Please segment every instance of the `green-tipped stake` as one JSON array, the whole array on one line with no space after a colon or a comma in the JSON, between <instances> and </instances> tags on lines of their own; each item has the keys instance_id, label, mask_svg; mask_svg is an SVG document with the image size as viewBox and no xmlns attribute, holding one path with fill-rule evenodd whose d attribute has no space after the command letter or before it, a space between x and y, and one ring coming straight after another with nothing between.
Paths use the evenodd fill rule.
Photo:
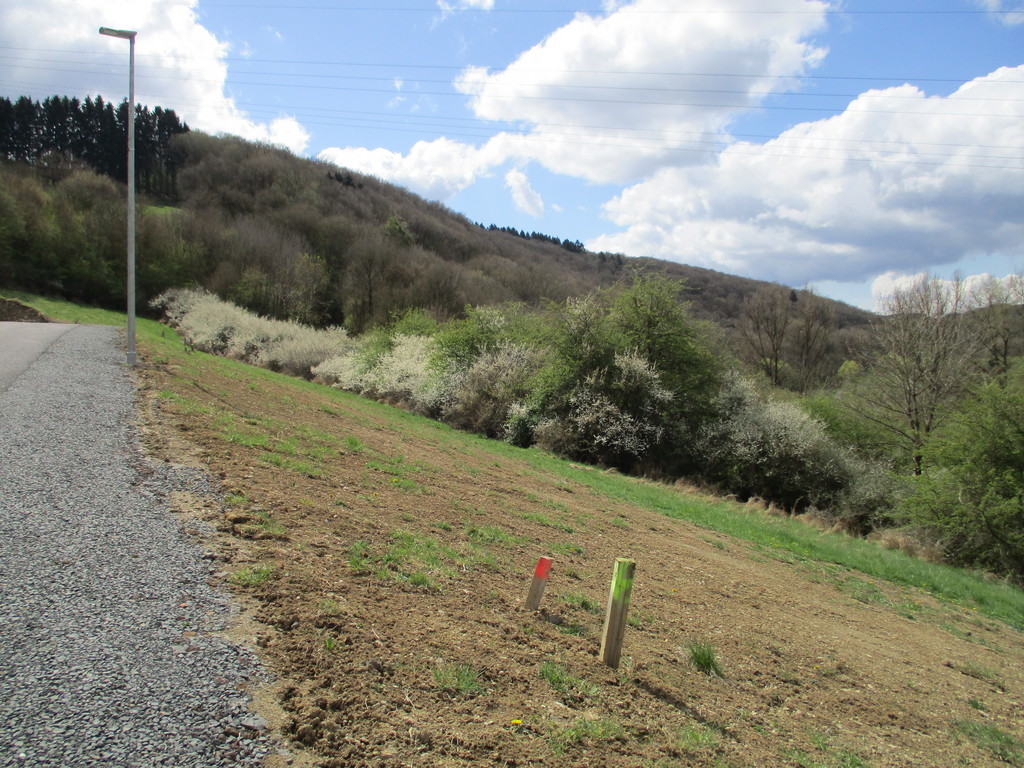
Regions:
<instances>
[{"instance_id":1,"label":"green-tipped stake","mask_svg":"<svg viewBox=\"0 0 1024 768\"><path fill-rule=\"evenodd\" d=\"M605 625L600 652L602 662L613 669L618 667L621 655L621 649L636 567L636 562L626 558L616 558L607 608Z\"/></svg>"}]
</instances>

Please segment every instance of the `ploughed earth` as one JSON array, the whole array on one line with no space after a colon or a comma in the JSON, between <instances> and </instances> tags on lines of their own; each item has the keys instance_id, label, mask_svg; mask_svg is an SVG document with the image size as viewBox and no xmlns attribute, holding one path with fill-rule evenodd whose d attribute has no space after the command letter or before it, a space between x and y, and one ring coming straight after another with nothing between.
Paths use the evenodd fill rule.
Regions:
<instances>
[{"instance_id":1,"label":"ploughed earth","mask_svg":"<svg viewBox=\"0 0 1024 768\"><path fill-rule=\"evenodd\" d=\"M196 354L174 352L139 369L147 449L166 461L207 467L222 484L222 497L177 496L176 509L208 519L219 532L203 543L222 561L221 576L247 608L234 634L257 648L278 681L258 693L256 701L291 750L270 764L330 766L897 766L1024 766L1024 634L968 609L785 549L749 544L642 506L648 484L462 434L379 404ZM612 567L616 557L635 558L637 568L620 667L611 670L598 657ZM539 556L555 561L540 613L523 608ZM678 507L709 502L699 494L679 487ZM693 643L705 643L704 670L693 662ZM765 515L764 509L736 505L744 514Z\"/></svg>"}]
</instances>

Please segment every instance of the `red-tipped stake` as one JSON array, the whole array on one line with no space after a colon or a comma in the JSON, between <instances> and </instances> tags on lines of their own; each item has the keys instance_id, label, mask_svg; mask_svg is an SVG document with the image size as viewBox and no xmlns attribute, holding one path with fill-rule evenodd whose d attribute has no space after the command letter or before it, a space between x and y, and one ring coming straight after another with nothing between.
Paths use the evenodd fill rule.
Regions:
<instances>
[{"instance_id":1,"label":"red-tipped stake","mask_svg":"<svg viewBox=\"0 0 1024 768\"><path fill-rule=\"evenodd\" d=\"M533 581L526 602L526 609L530 611L535 611L538 609L545 589L552 565L552 559L547 557L540 557L535 569Z\"/></svg>"},{"instance_id":2,"label":"red-tipped stake","mask_svg":"<svg viewBox=\"0 0 1024 768\"><path fill-rule=\"evenodd\" d=\"M636 566L636 561L624 558L616 558L608 602L604 632L600 652L602 662L612 668L617 668L619 664L626 620L628 613Z\"/></svg>"}]
</instances>

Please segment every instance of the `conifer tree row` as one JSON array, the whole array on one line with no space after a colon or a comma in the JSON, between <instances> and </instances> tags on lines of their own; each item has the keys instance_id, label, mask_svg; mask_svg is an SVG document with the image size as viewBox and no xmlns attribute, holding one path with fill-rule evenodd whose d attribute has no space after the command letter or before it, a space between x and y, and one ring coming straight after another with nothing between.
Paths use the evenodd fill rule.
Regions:
<instances>
[{"instance_id":1,"label":"conifer tree row","mask_svg":"<svg viewBox=\"0 0 1024 768\"><path fill-rule=\"evenodd\" d=\"M127 155L126 151L128 112L127 99L117 106L98 95L81 100L64 96L51 96L40 102L23 95L14 101L0 97L0 158L37 165L71 165L82 163L96 171L124 183L127 179ZM141 192L172 196L176 191L176 171L174 159L169 151L169 141L173 135L188 131L188 126L180 121L174 110L136 105L135 125L136 139L136 181Z\"/></svg>"}]
</instances>

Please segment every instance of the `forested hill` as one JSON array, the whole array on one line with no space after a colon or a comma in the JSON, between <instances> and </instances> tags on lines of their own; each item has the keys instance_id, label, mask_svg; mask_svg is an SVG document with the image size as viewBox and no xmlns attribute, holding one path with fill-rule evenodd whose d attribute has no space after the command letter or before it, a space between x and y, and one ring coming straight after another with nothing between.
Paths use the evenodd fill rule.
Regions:
<instances>
[{"instance_id":1,"label":"forested hill","mask_svg":"<svg viewBox=\"0 0 1024 768\"><path fill-rule=\"evenodd\" d=\"M127 99L116 107L99 96L85 99L52 96L39 103L23 96L13 102L7 98L0 98L0 157L32 164L40 168L70 167L78 163L124 183L127 178L127 159L126 146L128 115ZM136 149L136 175L140 190L147 193L175 195L175 166L169 150L170 137L190 130L179 119L174 111L157 107L151 111L145 106L137 105L135 119Z\"/></svg>"},{"instance_id":2,"label":"forested hill","mask_svg":"<svg viewBox=\"0 0 1024 768\"><path fill-rule=\"evenodd\" d=\"M381 180L297 156L279 148L187 130L172 110L137 107L140 207L138 273L140 310L148 299L171 285L201 285L256 312L318 325L343 324L354 334L384 322L406 308L423 307L442 319L460 314L466 306L517 301L531 305L594 292L639 269L685 280L695 315L729 325L741 315L744 299L768 284L675 263L588 252L578 240L478 223ZM123 293L123 190L110 180L124 181L125 103L118 108L100 99L49 98L40 104L25 98L0 101L0 153L5 159L0 199L0 281L12 287L63 293L70 298L117 306ZM868 313L836 304L839 327L864 323Z\"/></svg>"}]
</instances>

